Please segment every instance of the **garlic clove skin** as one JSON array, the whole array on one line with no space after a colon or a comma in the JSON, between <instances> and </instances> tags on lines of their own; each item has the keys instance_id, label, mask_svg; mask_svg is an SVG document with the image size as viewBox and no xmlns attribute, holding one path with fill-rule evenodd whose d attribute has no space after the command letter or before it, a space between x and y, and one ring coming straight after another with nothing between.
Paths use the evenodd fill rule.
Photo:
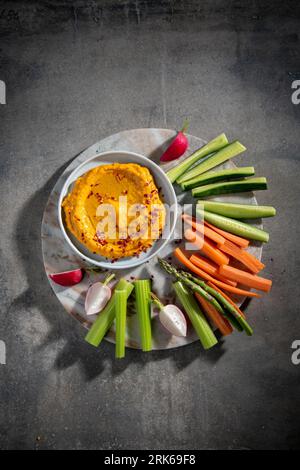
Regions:
<instances>
[{"instance_id":1,"label":"garlic clove skin","mask_svg":"<svg viewBox=\"0 0 300 470\"><path fill-rule=\"evenodd\" d=\"M171 334L176 336L185 337L187 333L187 324L186 319L184 315L180 309L175 305L170 304L165 306L161 309L159 315L159 319L162 324Z\"/></svg>"},{"instance_id":2,"label":"garlic clove skin","mask_svg":"<svg viewBox=\"0 0 300 470\"><path fill-rule=\"evenodd\" d=\"M98 313L102 311L110 299L111 297L111 289L107 286L100 282L95 282L97 283L92 284L88 290L86 295L85 304L85 310L87 315L93 315Z\"/></svg>"}]
</instances>

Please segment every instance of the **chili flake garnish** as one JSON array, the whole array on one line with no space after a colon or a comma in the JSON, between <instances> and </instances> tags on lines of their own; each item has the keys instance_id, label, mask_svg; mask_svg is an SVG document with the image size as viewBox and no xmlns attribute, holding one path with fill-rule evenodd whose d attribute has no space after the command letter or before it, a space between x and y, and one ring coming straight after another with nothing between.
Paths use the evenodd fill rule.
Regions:
<instances>
[{"instance_id":1,"label":"chili flake garnish","mask_svg":"<svg viewBox=\"0 0 300 470\"><path fill-rule=\"evenodd\" d=\"M116 173L115 177L118 182L119 182L123 181L121 180L124 179L125 175L121 175L118 173Z\"/></svg>"}]
</instances>

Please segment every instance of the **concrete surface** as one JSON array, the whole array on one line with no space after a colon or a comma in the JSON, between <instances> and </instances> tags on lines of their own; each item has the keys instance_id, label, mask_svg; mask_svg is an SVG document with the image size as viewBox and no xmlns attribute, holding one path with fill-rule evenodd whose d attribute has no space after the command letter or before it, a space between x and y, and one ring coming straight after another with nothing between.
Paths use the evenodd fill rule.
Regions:
<instances>
[{"instance_id":1,"label":"concrete surface","mask_svg":"<svg viewBox=\"0 0 300 470\"><path fill-rule=\"evenodd\" d=\"M1 307L0 338L7 346L7 365L0 365L0 448L5 449L93 449L209 449L285 449L300 448L300 367L291 363L292 341L300 339L299 240L299 127L300 107L291 103L291 82L300 77L299 24L299 3L295 1L251 2L251 8L241 1L174 1L154 2L124 1L60 2L52 1L2 1L0 9L0 78L7 84L7 104L0 106L1 204ZM278 209L278 217L265 223L272 237L263 254L267 274L275 281L272 294L249 304L247 312L256 334L252 339L236 334L212 351L204 353L198 343L178 350L145 354L129 350L125 362L115 363L113 345L104 343L98 351L83 342L84 330L64 312L50 289L41 261L40 226L43 209L52 186L67 162L91 143L119 130L140 127L179 127L187 115L191 121L191 133L208 139L223 131L245 143L249 150L238 162L255 164L258 174L268 176L270 191L258 195L259 203L273 203Z\"/></svg>"}]
</instances>

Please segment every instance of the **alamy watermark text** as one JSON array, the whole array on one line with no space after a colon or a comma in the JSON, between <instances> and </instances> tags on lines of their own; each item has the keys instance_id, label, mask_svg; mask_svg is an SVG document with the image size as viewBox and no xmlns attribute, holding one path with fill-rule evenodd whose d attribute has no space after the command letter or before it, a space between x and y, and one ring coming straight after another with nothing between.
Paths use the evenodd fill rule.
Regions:
<instances>
[{"instance_id":1,"label":"alamy watermark text","mask_svg":"<svg viewBox=\"0 0 300 470\"><path fill-rule=\"evenodd\" d=\"M291 346L291 350L292 349L295 351L292 353L291 360L294 365L299 365L300 363L300 340L294 340Z\"/></svg>"},{"instance_id":2,"label":"alamy watermark text","mask_svg":"<svg viewBox=\"0 0 300 470\"><path fill-rule=\"evenodd\" d=\"M294 105L296 105L300 104L300 80L294 80L292 83L291 88L295 90L292 94L291 96L291 100Z\"/></svg>"},{"instance_id":3,"label":"alamy watermark text","mask_svg":"<svg viewBox=\"0 0 300 470\"><path fill-rule=\"evenodd\" d=\"M0 364L5 365L6 363L6 346L4 341L2 340L0 340Z\"/></svg>"},{"instance_id":4,"label":"alamy watermark text","mask_svg":"<svg viewBox=\"0 0 300 470\"><path fill-rule=\"evenodd\" d=\"M4 81L0 80L0 104L6 104L6 85Z\"/></svg>"}]
</instances>

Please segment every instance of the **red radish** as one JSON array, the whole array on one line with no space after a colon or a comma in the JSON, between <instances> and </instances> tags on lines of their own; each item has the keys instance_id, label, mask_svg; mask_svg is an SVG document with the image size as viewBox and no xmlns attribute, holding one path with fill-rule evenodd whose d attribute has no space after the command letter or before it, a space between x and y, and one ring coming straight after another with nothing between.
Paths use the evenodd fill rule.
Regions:
<instances>
[{"instance_id":1,"label":"red radish","mask_svg":"<svg viewBox=\"0 0 300 470\"><path fill-rule=\"evenodd\" d=\"M164 153L163 154L160 159L161 162L166 162L174 160L178 158L183 155L188 147L188 140L185 134L186 131L188 127L188 121L185 121L183 126Z\"/></svg>"},{"instance_id":2,"label":"red radish","mask_svg":"<svg viewBox=\"0 0 300 470\"><path fill-rule=\"evenodd\" d=\"M82 280L83 276L83 270L79 268L77 269L63 272L59 273L50 274L49 276L53 282L60 285L65 287L70 286L77 284Z\"/></svg>"}]
</instances>

